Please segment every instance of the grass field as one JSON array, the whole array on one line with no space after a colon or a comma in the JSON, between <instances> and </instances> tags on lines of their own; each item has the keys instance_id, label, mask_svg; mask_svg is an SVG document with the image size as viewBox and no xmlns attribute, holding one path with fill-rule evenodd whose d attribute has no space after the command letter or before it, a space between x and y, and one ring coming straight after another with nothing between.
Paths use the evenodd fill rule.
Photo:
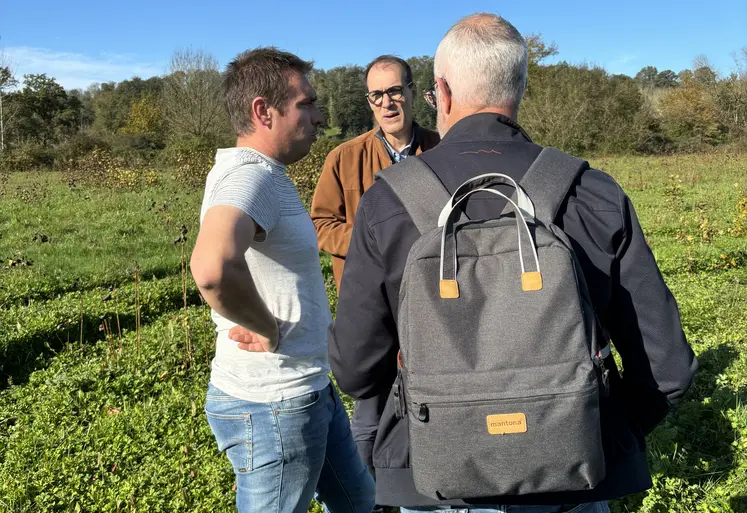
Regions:
<instances>
[{"instance_id":1,"label":"grass field","mask_svg":"<svg viewBox=\"0 0 747 513\"><path fill-rule=\"evenodd\" d=\"M201 190L183 186L167 172L161 172L155 185L127 190L69 184L57 173L9 173L0 183L0 512L193 512L232 511L233 477L228 462L218 453L202 411L213 348L210 319L186 267L197 229ZM615 512L714 512L747 511L747 408L742 404L747 384L747 157L722 154L652 158L624 157L592 159L592 164L614 175L630 195L666 280L678 300L687 336L701 361L701 371L683 403L649 439L649 457L656 484L649 493L613 503ZM329 260L322 265L331 285Z\"/></svg>"}]
</instances>

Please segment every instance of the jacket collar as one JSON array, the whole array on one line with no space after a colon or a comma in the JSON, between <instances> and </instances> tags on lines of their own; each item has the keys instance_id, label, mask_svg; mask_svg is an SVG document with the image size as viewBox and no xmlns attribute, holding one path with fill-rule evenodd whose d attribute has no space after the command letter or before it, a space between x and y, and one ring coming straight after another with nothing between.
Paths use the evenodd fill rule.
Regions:
<instances>
[{"instance_id":1,"label":"jacket collar","mask_svg":"<svg viewBox=\"0 0 747 513\"><path fill-rule=\"evenodd\" d=\"M460 120L452 126L442 139L441 144L468 142L479 140L492 140L505 141L532 142L530 137L517 122L501 114L491 113L478 113L466 117Z\"/></svg>"}]
</instances>

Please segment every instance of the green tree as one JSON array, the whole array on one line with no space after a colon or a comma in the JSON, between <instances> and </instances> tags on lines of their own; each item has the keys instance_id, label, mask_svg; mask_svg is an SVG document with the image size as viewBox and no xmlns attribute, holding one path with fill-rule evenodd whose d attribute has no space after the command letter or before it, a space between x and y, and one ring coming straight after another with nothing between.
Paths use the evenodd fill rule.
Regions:
<instances>
[{"instance_id":1,"label":"green tree","mask_svg":"<svg viewBox=\"0 0 747 513\"><path fill-rule=\"evenodd\" d=\"M115 134L124 123L124 112L117 100L116 87L116 83L111 82L100 84L93 84L88 90L92 96L92 108L94 115L93 129L100 134Z\"/></svg>"},{"instance_id":2,"label":"green tree","mask_svg":"<svg viewBox=\"0 0 747 513\"><path fill-rule=\"evenodd\" d=\"M413 76L414 97L413 112L414 118L420 125L434 130L436 126L436 111L429 106L423 97L423 93L431 88L434 82L433 65L433 58L428 56L422 56L420 57L413 57L407 60L411 68Z\"/></svg>"},{"instance_id":3,"label":"green tree","mask_svg":"<svg viewBox=\"0 0 747 513\"><path fill-rule=\"evenodd\" d=\"M36 141L42 144L47 144L57 141L62 137L71 134L77 129L81 105L76 98L69 98L63 87L45 74L26 74L24 78L24 87L21 92L19 98L20 103L19 124L20 135L27 139Z\"/></svg>"},{"instance_id":4,"label":"green tree","mask_svg":"<svg viewBox=\"0 0 747 513\"><path fill-rule=\"evenodd\" d=\"M69 97L77 99L80 103L80 114L78 130L83 131L88 130L92 125L94 121L93 96L90 91L90 87L85 91L78 89L74 89L67 91Z\"/></svg>"},{"instance_id":5,"label":"green tree","mask_svg":"<svg viewBox=\"0 0 747 513\"><path fill-rule=\"evenodd\" d=\"M317 69L313 69L308 75L309 80L317 93L317 105L321 112L325 120L325 127L330 127L330 115L329 111L330 93L329 81L325 70Z\"/></svg>"},{"instance_id":6,"label":"green tree","mask_svg":"<svg viewBox=\"0 0 747 513\"><path fill-rule=\"evenodd\" d=\"M5 151L5 133L6 125L14 117L17 110L11 105L4 104L3 97L6 91L16 86L17 84L13 71L5 62L4 56L0 53L0 151Z\"/></svg>"},{"instance_id":7,"label":"green tree","mask_svg":"<svg viewBox=\"0 0 747 513\"><path fill-rule=\"evenodd\" d=\"M739 73L732 73L730 76L718 82L715 88L714 99L718 109L718 118L727 128L730 133L735 136L743 135L747 135L747 78L740 78Z\"/></svg>"},{"instance_id":8,"label":"green tree","mask_svg":"<svg viewBox=\"0 0 747 513\"><path fill-rule=\"evenodd\" d=\"M682 147L686 149L696 149L706 144L712 145L722 141L722 132L718 117L718 109L706 85L697 80L687 80L683 86L669 91L661 100L659 104L663 126L670 136Z\"/></svg>"},{"instance_id":9,"label":"green tree","mask_svg":"<svg viewBox=\"0 0 747 513\"><path fill-rule=\"evenodd\" d=\"M326 75L328 82L329 97L328 106L330 119L329 123L340 128L341 132L347 137L353 137L371 129L372 125L372 112L366 99L367 91L363 81L364 69L359 66L343 66L330 69Z\"/></svg>"},{"instance_id":10,"label":"green tree","mask_svg":"<svg viewBox=\"0 0 747 513\"><path fill-rule=\"evenodd\" d=\"M594 151L618 151L631 149L636 145L637 133L632 129L637 113L643 104L643 99L634 80L622 75L609 76L604 69L575 66L564 62L555 65L538 67L535 72L535 78L528 96L522 104L519 114L519 122L540 144L556 146L570 152L583 153Z\"/></svg>"},{"instance_id":11,"label":"green tree","mask_svg":"<svg viewBox=\"0 0 747 513\"><path fill-rule=\"evenodd\" d=\"M734 71L727 77L717 82L713 94L718 110L718 117L732 136L737 137L747 135L747 46L739 53L733 54L735 67Z\"/></svg>"},{"instance_id":12,"label":"green tree","mask_svg":"<svg viewBox=\"0 0 747 513\"><path fill-rule=\"evenodd\" d=\"M162 109L158 98L150 94L146 94L132 104L126 124L119 132L130 135L140 135L145 136L156 144L162 143L164 138L164 122Z\"/></svg>"},{"instance_id":13,"label":"green tree","mask_svg":"<svg viewBox=\"0 0 747 513\"><path fill-rule=\"evenodd\" d=\"M542 65L543 61L549 57L557 55L559 52L557 45L554 43L546 43L542 38L541 34L530 34L524 37L528 48L528 62L530 67Z\"/></svg>"},{"instance_id":14,"label":"green tree","mask_svg":"<svg viewBox=\"0 0 747 513\"><path fill-rule=\"evenodd\" d=\"M525 94L525 98L531 97L534 85L540 83L542 79L541 75L545 60L550 57L557 55L559 52L556 43L546 43L542 38L541 34L530 34L525 37L528 49L528 64L527 87Z\"/></svg>"},{"instance_id":15,"label":"green tree","mask_svg":"<svg viewBox=\"0 0 747 513\"><path fill-rule=\"evenodd\" d=\"M708 86L712 86L716 84L717 80L717 75L713 69L708 66L702 66L697 68L693 72L693 80L703 85Z\"/></svg>"},{"instance_id":16,"label":"green tree","mask_svg":"<svg viewBox=\"0 0 747 513\"><path fill-rule=\"evenodd\" d=\"M643 87L654 88L657 84L657 80L659 73L656 67L652 66L646 66L641 69L635 76L635 80Z\"/></svg>"},{"instance_id":17,"label":"green tree","mask_svg":"<svg viewBox=\"0 0 747 513\"><path fill-rule=\"evenodd\" d=\"M112 82L91 86L85 93L90 96L91 107L94 114L93 129L100 134L115 134L125 126L128 120L133 104L141 99L145 95L160 97L163 91L163 78L155 77L145 80L138 77L116 83Z\"/></svg>"},{"instance_id":18,"label":"green tree","mask_svg":"<svg viewBox=\"0 0 747 513\"><path fill-rule=\"evenodd\" d=\"M693 79L693 71L689 69L681 70L678 74L678 78L681 84L684 84Z\"/></svg>"},{"instance_id":19,"label":"green tree","mask_svg":"<svg viewBox=\"0 0 747 513\"><path fill-rule=\"evenodd\" d=\"M674 71L670 70L665 70L658 73L655 83L656 87L662 88L666 88L677 87L679 84L679 77Z\"/></svg>"},{"instance_id":20,"label":"green tree","mask_svg":"<svg viewBox=\"0 0 747 513\"><path fill-rule=\"evenodd\" d=\"M705 55L698 55L693 61L693 80L694 80L704 86L715 86L718 79L717 73L714 70L713 66Z\"/></svg>"}]
</instances>

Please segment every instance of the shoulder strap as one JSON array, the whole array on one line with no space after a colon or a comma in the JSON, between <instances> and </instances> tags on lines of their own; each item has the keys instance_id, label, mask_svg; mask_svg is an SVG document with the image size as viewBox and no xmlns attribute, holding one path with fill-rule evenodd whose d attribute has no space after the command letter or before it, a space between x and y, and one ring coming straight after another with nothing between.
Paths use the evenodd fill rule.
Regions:
<instances>
[{"instance_id":1,"label":"shoulder strap","mask_svg":"<svg viewBox=\"0 0 747 513\"><path fill-rule=\"evenodd\" d=\"M536 218L544 224L553 223L560 207L565 200L570 189L581 172L589 167L588 162L551 147L545 147L520 181L520 185L527 193L534 204Z\"/></svg>"},{"instance_id":2,"label":"shoulder strap","mask_svg":"<svg viewBox=\"0 0 747 513\"><path fill-rule=\"evenodd\" d=\"M384 180L393 190L405 207L421 235L427 231L437 227L439 215L444 205L449 201L451 196L431 168L421 159L415 156L410 156L397 164L376 173L374 178Z\"/></svg>"}]
</instances>

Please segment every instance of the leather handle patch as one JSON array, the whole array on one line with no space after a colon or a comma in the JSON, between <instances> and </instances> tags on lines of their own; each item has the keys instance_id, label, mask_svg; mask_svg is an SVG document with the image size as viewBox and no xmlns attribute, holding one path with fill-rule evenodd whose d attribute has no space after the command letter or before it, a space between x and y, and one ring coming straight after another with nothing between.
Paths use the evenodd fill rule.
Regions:
<instances>
[{"instance_id":1,"label":"leather handle patch","mask_svg":"<svg viewBox=\"0 0 747 513\"><path fill-rule=\"evenodd\" d=\"M527 432L526 417L524 413L515 413L511 414L505 414L487 415L487 429L489 434L494 435L499 435L515 433L523 433Z\"/></svg>"},{"instance_id":2,"label":"leather handle patch","mask_svg":"<svg viewBox=\"0 0 747 513\"><path fill-rule=\"evenodd\" d=\"M542 281L542 277L540 272L523 272L521 276L522 286L522 291L536 291L541 290L543 285Z\"/></svg>"},{"instance_id":3,"label":"leather handle patch","mask_svg":"<svg viewBox=\"0 0 747 513\"><path fill-rule=\"evenodd\" d=\"M459 289L458 284L456 280L440 280L440 294L441 298L450 299L454 299L459 298Z\"/></svg>"}]
</instances>

